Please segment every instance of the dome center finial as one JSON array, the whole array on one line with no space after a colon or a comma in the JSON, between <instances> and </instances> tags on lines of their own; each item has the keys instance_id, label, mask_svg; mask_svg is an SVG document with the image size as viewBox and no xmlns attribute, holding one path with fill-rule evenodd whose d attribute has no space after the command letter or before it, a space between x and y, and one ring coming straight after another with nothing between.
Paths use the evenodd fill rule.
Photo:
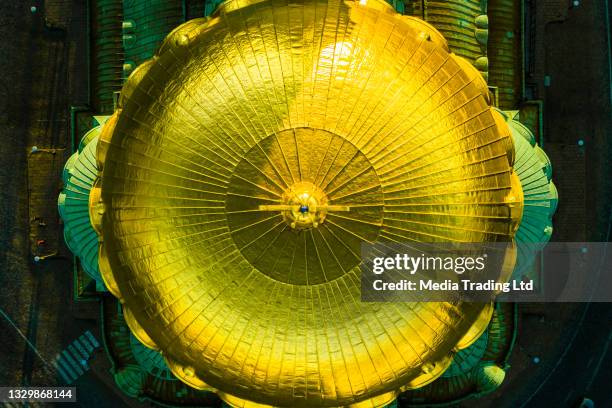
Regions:
<instances>
[{"instance_id":1,"label":"dome center finial","mask_svg":"<svg viewBox=\"0 0 612 408\"><path fill-rule=\"evenodd\" d=\"M327 204L328 200L326 195L320 188L309 182L297 182L291 186L283 193L281 201L282 208L281 212L286 222L294 229L304 229L315 228L324 222L327 212Z\"/></svg>"}]
</instances>

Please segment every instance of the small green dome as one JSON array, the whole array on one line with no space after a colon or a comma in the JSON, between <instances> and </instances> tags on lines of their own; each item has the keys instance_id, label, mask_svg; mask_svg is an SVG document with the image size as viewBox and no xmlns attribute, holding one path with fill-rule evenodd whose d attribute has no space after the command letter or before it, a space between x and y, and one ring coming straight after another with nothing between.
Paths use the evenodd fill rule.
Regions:
<instances>
[{"instance_id":1,"label":"small green dome","mask_svg":"<svg viewBox=\"0 0 612 408\"><path fill-rule=\"evenodd\" d=\"M505 377L505 371L500 367L492 363L488 363L479 367L478 368L476 374L476 381L479 392L488 392L492 391L497 388L501 385Z\"/></svg>"},{"instance_id":2,"label":"small green dome","mask_svg":"<svg viewBox=\"0 0 612 408\"><path fill-rule=\"evenodd\" d=\"M137 366L127 366L117 371L114 375L115 382L120 387L123 392L132 397L139 397L142 393L145 381L145 373Z\"/></svg>"}]
</instances>

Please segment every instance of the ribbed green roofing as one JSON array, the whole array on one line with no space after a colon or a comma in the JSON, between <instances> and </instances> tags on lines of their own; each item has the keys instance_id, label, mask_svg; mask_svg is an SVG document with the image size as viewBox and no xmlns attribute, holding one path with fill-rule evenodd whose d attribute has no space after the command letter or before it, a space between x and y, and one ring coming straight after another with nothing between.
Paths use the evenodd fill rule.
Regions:
<instances>
[{"instance_id":1,"label":"ribbed green roofing","mask_svg":"<svg viewBox=\"0 0 612 408\"><path fill-rule=\"evenodd\" d=\"M523 216L518 230L515 236L518 247L517 261L514 272L515 276L519 276L532 266L535 250L544 246L550 239L553 230L552 217L556 209L558 198L557 191L551 179L552 175L552 168L550 160L544 151L536 144L534 135L528 128L515 119L516 111L501 112L505 118L510 128L515 148L515 161L514 168L520 180L523 192L524 199Z\"/></svg>"},{"instance_id":2,"label":"ribbed green roofing","mask_svg":"<svg viewBox=\"0 0 612 408\"><path fill-rule=\"evenodd\" d=\"M524 205L523 216L516 237L517 242L548 242L552 232L552 217L556 208L557 194L551 179L552 175L552 168L551 163L547 155L535 142L535 137L524 125L510 116L511 112L502 112L510 128L515 147L515 170L520 180L524 197Z\"/></svg>"},{"instance_id":3,"label":"ribbed green roofing","mask_svg":"<svg viewBox=\"0 0 612 408\"><path fill-rule=\"evenodd\" d=\"M120 91L122 85L124 54L122 39L122 14L123 4L122 0L99 0L94 3L91 13L92 17L95 22L93 35L94 41L92 45L95 70L93 85L94 93L94 104L96 111L107 114L112 112L114 108L113 97L114 92Z\"/></svg>"},{"instance_id":4,"label":"ribbed green roofing","mask_svg":"<svg viewBox=\"0 0 612 408\"><path fill-rule=\"evenodd\" d=\"M89 193L97 176L96 153L96 147L101 126L97 126L85 135L78 151L71 156L65 165L63 173L64 187L58 198L58 209L64 224L64 238L69 249L80 259L83 270L98 283L97 287L103 287L98 265L98 237L91 224L89 216Z\"/></svg>"},{"instance_id":5,"label":"ribbed green roofing","mask_svg":"<svg viewBox=\"0 0 612 408\"><path fill-rule=\"evenodd\" d=\"M114 373L114 380L124 393L131 397L135 398L141 396L145 383L145 377L146 375L138 366L129 366L123 367Z\"/></svg>"},{"instance_id":6,"label":"ribbed green roofing","mask_svg":"<svg viewBox=\"0 0 612 408\"><path fill-rule=\"evenodd\" d=\"M475 367L480 363L482 358L484 357L488 341L488 331L486 331L469 347L459 351L455 355L452 363L448 369L443 373L442 377L452 377L462 375L467 375Z\"/></svg>"},{"instance_id":7,"label":"ribbed green roofing","mask_svg":"<svg viewBox=\"0 0 612 408\"><path fill-rule=\"evenodd\" d=\"M179 381L170 371L162 355L159 351L153 350L143 345L134 335L130 333L130 347L134 357L142 369L148 374L160 379L168 381Z\"/></svg>"},{"instance_id":8,"label":"ribbed green roofing","mask_svg":"<svg viewBox=\"0 0 612 408\"><path fill-rule=\"evenodd\" d=\"M123 3L124 22L124 48L127 63L131 63L134 67L151 58L166 36L176 27L184 21L182 2L174 0L154 0L142 1L137 0ZM204 10L201 11L203 18Z\"/></svg>"}]
</instances>

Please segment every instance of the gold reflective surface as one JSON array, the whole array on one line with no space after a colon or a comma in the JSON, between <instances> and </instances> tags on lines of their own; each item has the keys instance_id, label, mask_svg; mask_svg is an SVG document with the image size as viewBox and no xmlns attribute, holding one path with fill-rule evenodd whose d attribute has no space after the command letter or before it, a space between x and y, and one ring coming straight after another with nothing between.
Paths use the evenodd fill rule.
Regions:
<instances>
[{"instance_id":1,"label":"gold reflective surface","mask_svg":"<svg viewBox=\"0 0 612 408\"><path fill-rule=\"evenodd\" d=\"M459 58L450 54L440 34L420 20L396 14L384 1L309 1L289 3L270 1L225 3L211 19L196 19L183 24L168 37L155 58L136 69L123 89L119 108L105 126L97 151L102 172L100 201L95 205L101 218L100 268L109 290L123 301L129 326L143 343L161 350L174 374L193 387L214 389L233 406L379 406L391 401L398 390L423 386L438 377L449 366L454 349L469 345L487 325L490 307L484 304L417 303L369 304L360 302L360 247L363 242L450 241L478 242L511 241L519 219L522 193L511 175L512 146L507 125L492 116L486 86Z\"/></svg>"}]
</instances>

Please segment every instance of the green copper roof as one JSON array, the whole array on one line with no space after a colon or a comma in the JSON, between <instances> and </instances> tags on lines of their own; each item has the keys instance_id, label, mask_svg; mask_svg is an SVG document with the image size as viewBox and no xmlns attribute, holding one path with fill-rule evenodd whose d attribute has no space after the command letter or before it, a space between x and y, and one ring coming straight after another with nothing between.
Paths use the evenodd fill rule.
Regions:
<instances>
[{"instance_id":1,"label":"green copper roof","mask_svg":"<svg viewBox=\"0 0 612 408\"><path fill-rule=\"evenodd\" d=\"M140 367L149 374L163 380L170 381L179 381L170 371L163 357L159 351L153 350L143 345L134 335L130 333L130 347L134 356Z\"/></svg>"},{"instance_id":2,"label":"green copper roof","mask_svg":"<svg viewBox=\"0 0 612 408\"><path fill-rule=\"evenodd\" d=\"M552 181L552 168L550 160L542 148L537 145L533 133L516 119L517 111L500 111L505 118L511 131L515 149L515 170L520 180L523 192L524 200L523 216L518 230L515 236L518 247L517 261L514 272L515 276L521 276L532 267L535 254L534 250L544 246L550 239L553 230L552 217L556 209L558 198L557 191ZM520 245L524 243L529 243L529 245Z\"/></svg>"},{"instance_id":3,"label":"green copper roof","mask_svg":"<svg viewBox=\"0 0 612 408\"><path fill-rule=\"evenodd\" d=\"M552 175L551 163L547 155L536 143L532 133L521 123L510 116L511 112L503 112L511 131L515 147L515 170L520 180L524 197L524 205L523 216L516 237L517 242L548 242L552 233L552 217L556 208L557 195L551 179Z\"/></svg>"},{"instance_id":4,"label":"green copper roof","mask_svg":"<svg viewBox=\"0 0 612 408\"><path fill-rule=\"evenodd\" d=\"M114 380L124 393L131 397L139 397L143 392L145 377L145 373L137 366L130 365L122 368L114 373Z\"/></svg>"},{"instance_id":5,"label":"green copper roof","mask_svg":"<svg viewBox=\"0 0 612 408\"><path fill-rule=\"evenodd\" d=\"M491 363L487 363L482 365L476 370L475 374L477 386L480 392L489 392L494 390L499 387L502 383L505 377L505 370L498 366Z\"/></svg>"},{"instance_id":6,"label":"green copper roof","mask_svg":"<svg viewBox=\"0 0 612 408\"><path fill-rule=\"evenodd\" d=\"M92 19L97 23L92 24L94 41L92 45L95 75L93 77L93 101L97 112L104 113L112 113L114 109L113 97L114 93L120 90L122 85L124 54L122 43L122 14L123 4L122 0L97 0L91 10Z\"/></svg>"},{"instance_id":7,"label":"green copper roof","mask_svg":"<svg viewBox=\"0 0 612 408\"><path fill-rule=\"evenodd\" d=\"M454 357L451 366L443 373L442 377L450 377L467 374L475 367L479 364L485 353L488 341L488 331L485 331L471 346L465 349L458 351Z\"/></svg>"},{"instance_id":8,"label":"green copper roof","mask_svg":"<svg viewBox=\"0 0 612 408\"><path fill-rule=\"evenodd\" d=\"M126 62L134 68L152 57L163 40L174 28L184 22L183 9L181 1L163 0L150 0L146 1L136 1L124 2L123 9L124 20L123 27L123 40ZM201 12L203 18L204 10Z\"/></svg>"},{"instance_id":9,"label":"green copper roof","mask_svg":"<svg viewBox=\"0 0 612 408\"><path fill-rule=\"evenodd\" d=\"M69 249L80 259L83 270L92 278L96 280L98 288L103 286L98 266L98 237L90 222L89 213L89 193L97 176L96 153L96 146L101 126L97 126L85 135L79 150L71 156L65 165L63 175L64 187L58 198L58 209L64 224L64 238Z\"/></svg>"}]
</instances>

